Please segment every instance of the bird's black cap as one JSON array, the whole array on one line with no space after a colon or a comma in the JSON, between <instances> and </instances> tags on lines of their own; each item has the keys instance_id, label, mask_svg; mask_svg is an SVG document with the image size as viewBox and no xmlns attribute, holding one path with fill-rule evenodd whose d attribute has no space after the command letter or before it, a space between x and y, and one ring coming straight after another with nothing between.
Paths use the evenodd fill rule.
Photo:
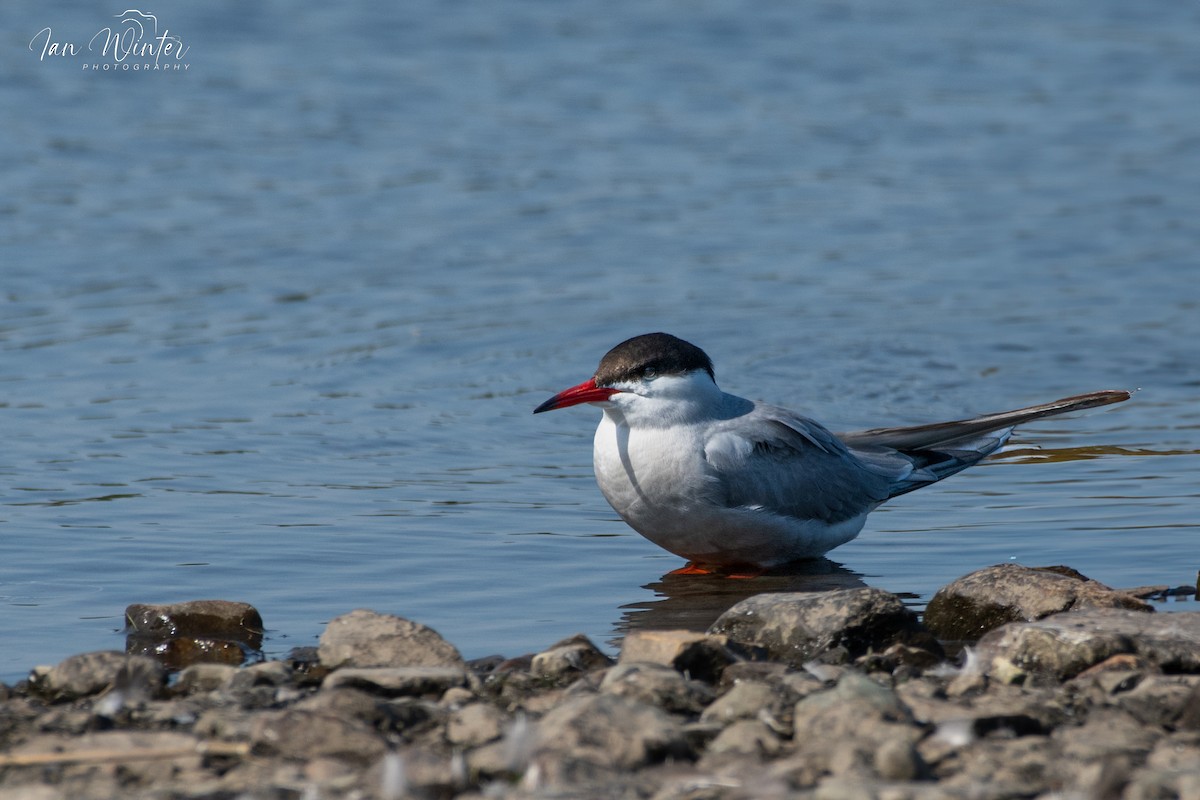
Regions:
<instances>
[{"instance_id":1,"label":"bird's black cap","mask_svg":"<svg viewBox=\"0 0 1200 800\"><path fill-rule=\"evenodd\" d=\"M597 386L610 386L619 382L643 379L651 375L679 375L702 369L715 380L712 361L704 351L688 342L666 333L656 332L633 337L612 348L601 360L594 379Z\"/></svg>"}]
</instances>

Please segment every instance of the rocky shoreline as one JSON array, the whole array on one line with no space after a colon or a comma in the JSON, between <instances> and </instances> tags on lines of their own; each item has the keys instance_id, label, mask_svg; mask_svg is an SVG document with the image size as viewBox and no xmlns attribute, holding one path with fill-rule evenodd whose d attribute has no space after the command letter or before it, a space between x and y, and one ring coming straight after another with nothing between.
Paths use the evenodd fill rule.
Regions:
<instances>
[{"instance_id":1,"label":"rocky shoreline","mask_svg":"<svg viewBox=\"0 0 1200 800\"><path fill-rule=\"evenodd\" d=\"M873 588L755 595L729 608L706 632L639 630L628 634L615 661L580 635L529 656L465 661L453 645L420 623L360 609L331 621L316 648L300 648L282 660L233 665L262 629L256 611L242 604L203 603L129 609L131 652L85 653L33 671L28 681L0 688L0 800L127 798L150 800L484 798L646 798L651 800L993 798L1200 798L1200 612L1157 613L1144 598L1165 596L1167 586L1115 592L1068 569L999 565L966 576L937 592L921 621L895 595Z\"/></svg>"}]
</instances>

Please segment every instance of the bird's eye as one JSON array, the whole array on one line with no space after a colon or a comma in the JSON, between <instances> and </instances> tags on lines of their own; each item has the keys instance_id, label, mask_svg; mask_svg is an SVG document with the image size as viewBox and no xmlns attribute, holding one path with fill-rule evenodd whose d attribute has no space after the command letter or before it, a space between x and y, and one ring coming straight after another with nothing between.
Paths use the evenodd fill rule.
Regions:
<instances>
[{"instance_id":1,"label":"bird's eye","mask_svg":"<svg viewBox=\"0 0 1200 800\"><path fill-rule=\"evenodd\" d=\"M641 377L645 380L654 380L657 376L657 372L656 368L652 366L648 366L643 369Z\"/></svg>"}]
</instances>

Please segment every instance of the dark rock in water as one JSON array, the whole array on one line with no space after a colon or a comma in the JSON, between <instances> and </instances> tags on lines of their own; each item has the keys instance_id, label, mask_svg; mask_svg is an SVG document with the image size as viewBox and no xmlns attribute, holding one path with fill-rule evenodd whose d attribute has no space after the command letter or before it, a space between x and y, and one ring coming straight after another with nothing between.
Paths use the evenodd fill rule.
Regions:
<instances>
[{"instance_id":1,"label":"dark rock in water","mask_svg":"<svg viewBox=\"0 0 1200 800\"><path fill-rule=\"evenodd\" d=\"M977 655L984 674L1004 682L1019 682L1029 675L1048 676L1058 680L1070 678L1118 654L1134 654L1170 673L1200 673L1200 612L1177 612L1149 615L1131 610L1094 608L1054 615L1034 622L1008 624L985 635L978 643Z\"/></svg>"},{"instance_id":2,"label":"dark rock in water","mask_svg":"<svg viewBox=\"0 0 1200 800\"><path fill-rule=\"evenodd\" d=\"M552 679L568 677L613 665L613 660L601 651L584 635L577 634L551 646L548 650L534 655L531 661L531 672L538 677Z\"/></svg>"},{"instance_id":3,"label":"dark rock in water","mask_svg":"<svg viewBox=\"0 0 1200 800\"><path fill-rule=\"evenodd\" d=\"M165 670L157 661L141 656L132 656L116 651L97 651L69 657L53 667L36 669L30 677L30 690L50 702L64 702L99 694L111 688L117 688L143 696L153 696L160 692L165 683Z\"/></svg>"},{"instance_id":4,"label":"dark rock in water","mask_svg":"<svg viewBox=\"0 0 1200 800\"><path fill-rule=\"evenodd\" d=\"M258 610L246 603L217 600L199 600L164 605L132 604L125 611L128 653L154 657L171 670L180 670L195 663L218 663L238 665L262 649L263 622Z\"/></svg>"},{"instance_id":5,"label":"dark rock in water","mask_svg":"<svg viewBox=\"0 0 1200 800\"><path fill-rule=\"evenodd\" d=\"M893 594L875 588L863 588L811 593L785 593L756 595L734 605L715 622L709 633L723 634L738 645L763 647L769 657L796 666L817 658L835 663L843 663L863 655L870 650L882 650L899 641L940 652L938 645L921 627L915 615Z\"/></svg>"},{"instance_id":6,"label":"dark rock in water","mask_svg":"<svg viewBox=\"0 0 1200 800\"><path fill-rule=\"evenodd\" d=\"M956 580L937 591L926 608L923 622L933 634L946 641L974 641L989 631L1010 622L1037 620L1062 611L1086 608L1120 608L1148 612L1154 608L1133 595L1113 589L1086 578L1073 569L1062 567L1031 568L1013 564L999 564L979 570Z\"/></svg>"},{"instance_id":7,"label":"dark rock in water","mask_svg":"<svg viewBox=\"0 0 1200 800\"><path fill-rule=\"evenodd\" d=\"M429 627L400 617L359 609L331 620L320 638L318 652L321 663L331 669L345 666L362 667L384 667L417 666L465 668L465 662L457 649Z\"/></svg>"},{"instance_id":8,"label":"dark rock in water","mask_svg":"<svg viewBox=\"0 0 1200 800\"><path fill-rule=\"evenodd\" d=\"M156 659L168 669L174 671L181 670L193 664L210 663L234 666L242 664L250 654L237 642L198 637L177 637L161 640L131 636L127 637L126 652L132 655L146 656Z\"/></svg>"},{"instance_id":9,"label":"dark rock in water","mask_svg":"<svg viewBox=\"0 0 1200 800\"><path fill-rule=\"evenodd\" d=\"M199 600L160 605L134 604L127 607L125 613L128 632L161 638L187 636L241 641L256 650L262 647L263 621L258 611L247 603L218 600Z\"/></svg>"}]
</instances>

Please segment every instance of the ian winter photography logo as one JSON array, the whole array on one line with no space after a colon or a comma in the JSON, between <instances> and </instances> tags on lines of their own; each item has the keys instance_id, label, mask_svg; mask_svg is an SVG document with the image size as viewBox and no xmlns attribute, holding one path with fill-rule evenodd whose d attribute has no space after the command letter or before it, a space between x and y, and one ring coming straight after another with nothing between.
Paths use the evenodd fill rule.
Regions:
<instances>
[{"instance_id":1,"label":"ian winter photography logo","mask_svg":"<svg viewBox=\"0 0 1200 800\"><path fill-rule=\"evenodd\" d=\"M160 33L158 16L135 9L129 9L113 16L118 21L101 28L83 45L81 40L58 39L51 26L44 27L33 36L28 45L30 51L36 53L40 61L73 60L81 66L82 71L105 72L186 72L191 64L184 59L191 48L164 26Z\"/></svg>"}]
</instances>

